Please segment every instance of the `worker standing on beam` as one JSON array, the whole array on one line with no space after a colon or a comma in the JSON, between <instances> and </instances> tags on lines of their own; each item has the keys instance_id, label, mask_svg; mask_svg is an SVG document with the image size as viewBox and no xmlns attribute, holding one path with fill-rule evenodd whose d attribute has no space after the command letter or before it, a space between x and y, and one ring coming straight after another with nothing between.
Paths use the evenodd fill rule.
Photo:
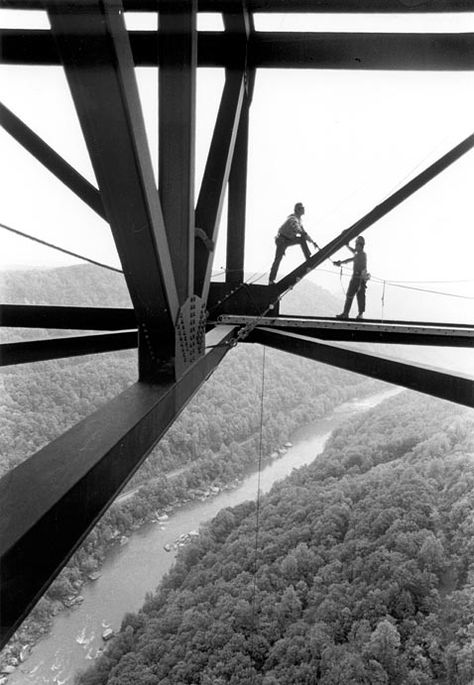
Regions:
<instances>
[{"instance_id":1,"label":"worker standing on beam","mask_svg":"<svg viewBox=\"0 0 474 685\"><path fill-rule=\"evenodd\" d=\"M306 232L302 224L301 218L306 211L302 203L299 202L294 205L294 213L290 214L280 228L275 239L276 247L275 257L270 271L269 280L269 284L273 284L281 261L286 251L286 248L293 245L300 245L307 261L311 255L307 242L310 242L315 248L320 249L316 243Z\"/></svg>"},{"instance_id":2,"label":"worker standing on beam","mask_svg":"<svg viewBox=\"0 0 474 685\"><path fill-rule=\"evenodd\" d=\"M354 256L346 259L332 262L334 265L339 266L346 263L353 262L353 273L346 294L346 298L343 312L337 315L336 318L341 319L348 319L352 303L355 295L357 296L358 312L357 319L363 319L363 315L365 311L366 297L366 283L370 276L367 271L367 256L364 250L365 244L365 239L361 236L357 236L354 249L348 245L346 246L353 252Z\"/></svg>"}]
</instances>

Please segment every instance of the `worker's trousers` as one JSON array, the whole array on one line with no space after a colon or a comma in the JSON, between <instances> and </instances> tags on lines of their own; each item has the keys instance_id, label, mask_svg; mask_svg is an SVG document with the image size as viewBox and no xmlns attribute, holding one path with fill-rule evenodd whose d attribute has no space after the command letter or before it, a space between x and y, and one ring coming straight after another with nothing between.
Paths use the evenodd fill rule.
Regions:
<instances>
[{"instance_id":1,"label":"worker's trousers","mask_svg":"<svg viewBox=\"0 0 474 685\"><path fill-rule=\"evenodd\" d=\"M274 261L270 270L269 281L273 282L276 277L280 263L286 251L287 247L295 245L300 245L306 260L310 258L311 254L305 238L303 236L292 238L287 238L283 236L278 236L275 238L276 250Z\"/></svg>"},{"instance_id":2,"label":"worker's trousers","mask_svg":"<svg viewBox=\"0 0 474 685\"><path fill-rule=\"evenodd\" d=\"M366 301L366 283L365 279L358 275L353 275L350 281L346 294L346 299L343 312L344 316L348 316L350 311L354 296L357 296L358 312L361 316L365 311Z\"/></svg>"}]
</instances>

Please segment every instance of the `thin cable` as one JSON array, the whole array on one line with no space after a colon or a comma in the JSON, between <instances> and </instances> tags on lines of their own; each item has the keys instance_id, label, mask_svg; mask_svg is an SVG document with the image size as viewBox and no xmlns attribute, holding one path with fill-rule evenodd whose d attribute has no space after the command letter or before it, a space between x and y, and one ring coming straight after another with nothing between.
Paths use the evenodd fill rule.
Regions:
<instances>
[{"instance_id":1,"label":"thin cable","mask_svg":"<svg viewBox=\"0 0 474 685\"><path fill-rule=\"evenodd\" d=\"M383 324L384 317L384 313L385 295L386 283L384 280L383 285L383 290L381 300L382 303L381 320Z\"/></svg>"},{"instance_id":2,"label":"thin cable","mask_svg":"<svg viewBox=\"0 0 474 685\"><path fill-rule=\"evenodd\" d=\"M439 295L449 297L468 300L474 300L474 296L463 295L442 291L417 287L406 285L404 281L394 281L386 279L373 275L371 275L371 281L374 282L389 285L391 286L413 291ZM438 281L441 283L455 283L472 282L470 279L465 281ZM344 269L348 276L349 269ZM326 271L335 275L335 272ZM422 283L425 281L419 281Z\"/></svg>"},{"instance_id":3,"label":"thin cable","mask_svg":"<svg viewBox=\"0 0 474 685\"><path fill-rule=\"evenodd\" d=\"M257 583L256 579L257 571L257 562L259 542L260 514L260 498L261 476L261 469L263 450L263 435L264 413L265 377L266 347L262 345L263 349L261 381L260 406L260 433L259 448L258 471L256 509L255 545L255 555L253 581L252 606L252 621L254 633L257 633L256 614L256 599Z\"/></svg>"},{"instance_id":4,"label":"thin cable","mask_svg":"<svg viewBox=\"0 0 474 685\"><path fill-rule=\"evenodd\" d=\"M391 281L392 284L414 284L412 283L419 284L454 284L469 283L473 283L474 279L464 279L462 280L401 280Z\"/></svg>"},{"instance_id":5,"label":"thin cable","mask_svg":"<svg viewBox=\"0 0 474 685\"><path fill-rule=\"evenodd\" d=\"M55 250L89 263L115 272L123 274L122 270L89 258L74 252L67 250L56 245L34 237L4 224L0 223L0 227L15 234Z\"/></svg>"},{"instance_id":6,"label":"thin cable","mask_svg":"<svg viewBox=\"0 0 474 685\"><path fill-rule=\"evenodd\" d=\"M385 282L393 287L419 292L444 296L467 300L474 300L474 296L470 296L429 289L419 288L401 284L403 283L393 282L388 280L384 281L384 280L377 277L372 276L371 280L379 283L383 283Z\"/></svg>"}]
</instances>

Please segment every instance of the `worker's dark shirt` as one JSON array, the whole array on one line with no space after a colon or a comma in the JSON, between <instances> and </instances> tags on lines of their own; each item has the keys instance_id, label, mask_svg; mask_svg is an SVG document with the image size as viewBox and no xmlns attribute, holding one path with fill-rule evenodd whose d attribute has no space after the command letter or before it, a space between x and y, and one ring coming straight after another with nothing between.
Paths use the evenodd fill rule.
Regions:
<instances>
[{"instance_id":1,"label":"worker's dark shirt","mask_svg":"<svg viewBox=\"0 0 474 685\"><path fill-rule=\"evenodd\" d=\"M291 240L305 233L305 232L300 219L294 214L291 214L281 226L278 231L278 236L286 238Z\"/></svg>"},{"instance_id":2,"label":"worker's dark shirt","mask_svg":"<svg viewBox=\"0 0 474 685\"><path fill-rule=\"evenodd\" d=\"M366 252L363 251L354 253L353 266L353 275L357 276L361 276L363 271L366 271L367 267L367 257Z\"/></svg>"}]
</instances>

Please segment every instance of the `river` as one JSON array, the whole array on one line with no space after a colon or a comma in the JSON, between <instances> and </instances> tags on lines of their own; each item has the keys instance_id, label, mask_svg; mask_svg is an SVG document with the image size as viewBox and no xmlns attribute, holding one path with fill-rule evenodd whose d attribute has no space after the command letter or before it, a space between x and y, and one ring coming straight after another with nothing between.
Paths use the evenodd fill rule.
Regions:
<instances>
[{"instance_id":1,"label":"river","mask_svg":"<svg viewBox=\"0 0 474 685\"><path fill-rule=\"evenodd\" d=\"M143 604L146 592L154 592L163 575L172 567L176 551L166 552L163 545L172 543L182 534L194 529L215 516L222 508L235 506L244 501L257 498L258 473L251 473L238 487L203 502L193 502L176 509L164 525L147 524L134 533L126 545L112 548L101 569L101 576L95 581L83 586L81 593L85 599L79 606L64 611L55 617L51 632L34 646L29 656L8 678L8 685L72 685L76 673L90 665L103 645L102 634L106 628L119 629L124 613L137 611ZM399 387L391 387L382 392L360 400L352 400L341 405L328 416L297 430L290 439L293 444L284 456L264 466L260 475L260 492L267 493L276 481L283 479L294 469L309 463L320 453L333 430L349 418L375 406L385 399L400 392Z\"/></svg>"}]
</instances>

